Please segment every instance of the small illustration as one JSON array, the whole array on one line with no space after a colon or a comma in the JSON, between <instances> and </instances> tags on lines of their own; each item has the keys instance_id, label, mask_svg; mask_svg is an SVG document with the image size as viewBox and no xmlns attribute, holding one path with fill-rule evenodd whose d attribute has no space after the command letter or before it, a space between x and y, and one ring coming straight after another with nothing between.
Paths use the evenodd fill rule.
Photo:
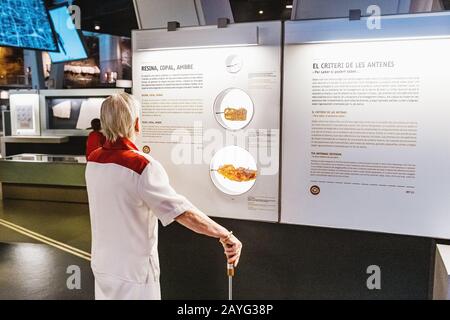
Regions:
<instances>
[{"instance_id":1,"label":"small illustration","mask_svg":"<svg viewBox=\"0 0 450 320\"><path fill-rule=\"evenodd\" d=\"M237 55L233 54L233 55L228 56L225 63L227 72L234 74L240 72L243 66L243 61L241 57Z\"/></svg>"},{"instance_id":2,"label":"small illustration","mask_svg":"<svg viewBox=\"0 0 450 320\"><path fill-rule=\"evenodd\" d=\"M17 129L33 129L33 105L19 105L16 107L17 121Z\"/></svg>"}]
</instances>

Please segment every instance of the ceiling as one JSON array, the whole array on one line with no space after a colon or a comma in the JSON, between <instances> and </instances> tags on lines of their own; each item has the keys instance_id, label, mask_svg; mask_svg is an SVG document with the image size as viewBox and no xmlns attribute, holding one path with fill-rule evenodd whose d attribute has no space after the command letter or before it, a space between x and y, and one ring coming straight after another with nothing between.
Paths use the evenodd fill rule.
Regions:
<instances>
[{"instance_id":1,"label":"ceiling","mask_svg":"<svg viewBox=\"0 0 450 320\"><path fill-rule=\"evenodd\" d=\"M73 4L77 5L81 8L82 14L82 29L88 31L94 31L116 35L125 36L131 36L131 30L138 28L133 4L133 0L73 0ZM290 19L291 9L286 8L287 5L292 5L292 0L230 0L235 22L257 21L268 20L286 20ZM450 10L450 0L441 0L446 10ZM51 7L55 1L53 0L45 0L48 6ZM100 26L100 30L95 30L95 25ZM56 2L61 2L61 0L56 0Z\"/></svg>"},{"instance_id":2,"label":"ceiling","mask_svg":"<svg viewBox=\"0 0 450 320\"><path fill-rule=\"evenodd\" d=\"M290 19L291 13L291 9L287 9L285 5L292 5L293 0L230 0L231 5L235 22L257 21L268 20L286 20Z\"/></svg>"},{"instance_id":3,"label":"ceiling","mask_svg":"<svg viewBox=\"0 0 450 320\"><path fill-rule=\"evenodd\" d=\"M138 28L133 4L133 0L73 0L73 5L77 5L81 8L82 16L82 29L88 31L98 32L124 36L131 36L131 30ZM290 19L290 9L286 9L286 4L292 4L292 0L231 0L230 3L232 7L235 22ZM45 0L49 8L53 6L55 2L54 0ZM95 25L99 25L101 29L95 31Z\"/></svg>"},{"instance_id":4,"label":"ceiling","mask_svg":"<svg viewBox=\"0 0 450 320\"><path fill-rule=\"evenodd\" d=\"M81 28L86 31L98 32L122 36L131 36L131 30L138 28L135 12L132 0L73 0L72 3L80 7L81 11ZM53 6L54 0L45 0L48 6L49 7ZM100 30L95 29L96 25L100 26Z\"/></svg>"}]
</instances>

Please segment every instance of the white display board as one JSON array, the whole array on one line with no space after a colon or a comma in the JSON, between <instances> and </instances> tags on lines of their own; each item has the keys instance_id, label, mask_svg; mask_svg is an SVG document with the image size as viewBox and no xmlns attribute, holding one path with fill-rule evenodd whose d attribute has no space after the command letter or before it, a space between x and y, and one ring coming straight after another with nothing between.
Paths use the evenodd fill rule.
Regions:
<instances>
[{"instance_id":1,"label":"white display board","mask_svg":"<svg viewBox=\"0 0 450 320\"><path fill-rule=\"evenodd\" d=\"M196 26L200 24L200 18L198 12L198 6L196 1L174 0L166 0L162 1L158 0L133 0L138 24L140 29L160 28L166 26L168 21L178 21L183 26Z\"/></svg>"},{"instance_id":2,"label":"white display board","mask_svg":"<svg viewBox=\"0 0 450 320\"><path fill-rule=\"evenodd\" d=\"M13 136L33 136L40 135L39 106L39 93L35 90L19 90L17 91L11 91L9 96L11 115L11 127Z\"/></svg>"},{"instance_id":3,"label":"white display board","mask_svg":"<svg viewBox=\"0 0 450 320\"><path fill-rule=\"evenodd\" d=\"M133 31L133 93L142 103L141 118L142 130L138 146L162 163L169 175L173 187L188 198L200 209L212 216L267 221L279 221L279 135L280 116L281 22L266 22L231 26L221 29L214 27L183 28L178 31L156 30ZM189 48L174 48L180 44L189 44Z\"/></svg>"},{"instance_id":4,"label":"white display board","mask_svg":"<svg viewBox=\"0 0 450 320\"><path fill-rule=\"evenodd\" d=\"M446 238L450 238L450 43L448 38L413 39L343 42L302 43L298 44L287 41L285 49L284 73L283 142L281 222L297 224ZM417 25L412 19L409 24L403 24L402 34L409 28L414 36L414 29L423 29L423 24ZM295 38L296 22L286 24L286 33L289 39ZM320 37L330 35L333 29L320 28L315 21ZM428 32L433 30L431 23L426 23ZM440 32L449 27L440 23ZM346 28L352 28L351 22L345 21ZM354 35L359 31L353 28ZM312 40L315 35L308 34Z\"/></svg>"}]
</instances>

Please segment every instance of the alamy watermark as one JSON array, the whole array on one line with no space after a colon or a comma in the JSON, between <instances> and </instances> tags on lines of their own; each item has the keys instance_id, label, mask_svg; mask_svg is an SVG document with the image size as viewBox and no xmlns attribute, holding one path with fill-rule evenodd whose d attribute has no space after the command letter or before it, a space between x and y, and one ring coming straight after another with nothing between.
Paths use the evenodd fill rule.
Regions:
<instances>
[{"instance_id":1,"label":"alamy watermark","mask_svg":"<svg viewBox=\"0 0 450 320\"><path fill-rule=\"evenodd\" d=\"M279 161L280 131L277 129L249 129L234 131L226 131L213 128L204 129L201 121L195 121L192 128L188 129L177 129L171 132L170 141L173 145L171 149L171 160L173 164L179 165L183 164L192 165L210 164L215 154L221 149L227 146L236 146L246 150L253 156L255 161L258 165L259 175L276 175L279 170Z\"/></svg>"},{"instance_id":2,"label":"alamy watermark","mask_svg":"<svg viewBox=\"0 0 450 320\"><path fill-rule=\"evenodd\" d=\"M71 265L67 267L66 272L66 273L70 275L67 279L66 282L66 286L68 290L81 290L81 269L79 266L75 265Z\"/></svg>"},{"instance_id":3,"label":"alamy watermark","mask_svg":"<svg viewBox=\"0 0 450 320\"><path fill-rule=\"evenodd\" d=\"M367 19L366 25L369 30L377 30L381 29L381 8L377 5L370 5L367 9L366 13L370 16Z\"/></svg>"},{"instance_id":4,"label":"alamy watermark","mask_svg":"<svg viewBox=\"0 0 450 320\"><path fill-rule=\"evenodd\" d=\"M68 29L72 29L75 26L76 29L81 30L81 9L79 6L75 5L72 5L68 6L68 12L70 16L67 22L66 21Z\"/></svg>"},{"instance_id":5,"label":"alamy watermark","mask_svg":"<svg viewBox=\"0 0 450 320\"><path fill-rule=\"evenodd\" d=\"M369 276L366 281L366 285L369 290L381 290L381 270L380 266L376 265L371 265L367 267L366 272Z\"/></svg>"}]
</instances>

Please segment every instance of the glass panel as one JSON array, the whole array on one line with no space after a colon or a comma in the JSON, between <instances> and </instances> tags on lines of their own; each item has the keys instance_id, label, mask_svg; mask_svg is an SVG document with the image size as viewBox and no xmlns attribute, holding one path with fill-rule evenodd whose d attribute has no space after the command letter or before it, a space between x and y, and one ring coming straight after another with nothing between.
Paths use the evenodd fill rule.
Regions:
<instances>
[{"instance_id":1,"label":"glass panel","mask_svg":"<svg viewBox=\"0 0 450 320\"><path fill-rule=\"evenodd\" d=\"M28 162L32 162L53 163L75 163L84 164L87 162L85 156L69 155L55 155L33 154L21 154L8 157L0 161Z\"/></svg>"}]
</instances>

